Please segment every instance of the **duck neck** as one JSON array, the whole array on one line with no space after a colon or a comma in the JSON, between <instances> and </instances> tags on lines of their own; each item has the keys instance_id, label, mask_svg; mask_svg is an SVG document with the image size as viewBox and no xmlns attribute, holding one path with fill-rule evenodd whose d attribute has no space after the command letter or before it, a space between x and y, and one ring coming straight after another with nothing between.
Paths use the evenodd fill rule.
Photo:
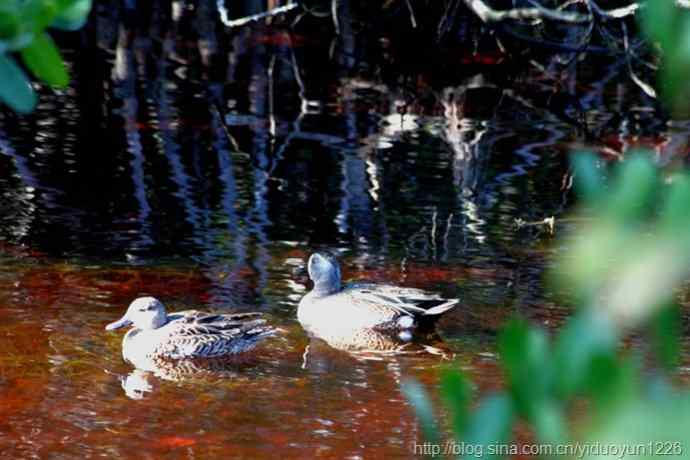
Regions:
<instances>
[{"instance_id":1,"label":"duck neck","mask_svg":"<svg viewBox=\"0 0 690 460\"><path fill-rule=\"evenodd\" d=\"M340 279L326 279L328 280L323 280L315 284L312 292L317 296L324 296L333 294L340 291Z\"/></svg>"},{"instance_id":2,"label":"duck neck","mask_svg":"<svg viewBox=\"0 0 690 460\"><path fill-rule=\"evenodd\" d=\"M165 312L159 312L148 320L148 321L144 323L139 325L140 329L149 330L154 330L159 328L167 324L169 320Z\"/></svg>"}]
</instances>

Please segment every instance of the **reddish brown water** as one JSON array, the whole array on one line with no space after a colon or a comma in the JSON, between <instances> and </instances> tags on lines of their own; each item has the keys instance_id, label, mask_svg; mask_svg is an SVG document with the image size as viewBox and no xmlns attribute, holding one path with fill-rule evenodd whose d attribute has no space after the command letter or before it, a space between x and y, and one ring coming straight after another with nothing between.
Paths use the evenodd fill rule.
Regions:
<instances>
[{"instance_id":1,"label":"reddish brown water","mask_svg":"<svg viewBox=\"0 0 690 460\"><path fill-rule=\"evenodd\" d=\"M197 269L148 268L106 268L40 260L6 264L0 275L0 338L1 438L3 454L18 458L34 458L91 456L153 458L169 455L193 458L247 458L270 457L279 451L282 458L304 458L306 451L320 458L408 458L418 437L416 422L399 391L400 381L410 377L433 385L441 365L449 365L442 358L426 353L394 356L354 355L331 348L322 341L308 338L289 312L296 305L288 300L285 315L268 315L284 330L279 337L267 341L249 356L229 365L223 372L190 375L179 379L134 371L120 356L121 333L105 333L103 325L119 316L135 292L147 292L167 301L171 310L191 306L213 310L214 306L207 294L217 280ZM498 383L491 344L460 340L454 347L459 362L478 377L480 384L490 387ZM409 270L407 280L423 286L425 276L439 277L437 271ZM461 311L449 319L458 328L472 321ZM300 295L299 289L284 289L285 298ZM128 376L129 397L124 391L120 378ZM279 277L268 284L284 284L286 280ZM281 266L279 255L272 262ZM225 304L214 309L229 309ZM178 299L190 302L183 306Z\"/></svg>"},{"instance_id":2,"label":"reddish brown water","mask_svg":"<svg viewBox=\"0 0 690 460\"><path fill-rule=\"evenodd\" d=\"M318 458L413 458L415 445L423 442L415 418L400 392L400 382L411 377L433 389L442 366L458 366L468 372L483 393L502 386L495 358L494 332L512 310L499 305L466 304L443 320L438 328L448 343L435 343L449 352L450 360L424 352L398 355L354 354L332 348L320 340L308 337L294 319L295 301L303 291L303 276L290 283L290 274L278 269L267 284L282 292L267 316L283 330L279 336L268 340L255 351L220 370L179 376L136 371L120 358L121 333L106 333L103 325L120 316L131 297L143 292L161 297L171 310L189 307L225 311L251 310L252 305L217 305L209 294L222 275L195 268L148 267L142 268L101 267L31 258L18 261L6 259L0 274L0 390L0 441L6 458L67 458L104 456L110 458L269 458L277 452L284 458L305 458L305 453ZM345 274L377 280L385 277L390 281L431 288L447 282L466 283L469 277L487 285L501 283L501 272L468 270L461 266L448 266L443 270L411 264L403 274L394 267L357 272L347 260ZM563 309L523 305L537 322L555 327L565 316ZM277 267L290 266L296 254L277 254L271 261Z\"/></svg>"}]
</instances>

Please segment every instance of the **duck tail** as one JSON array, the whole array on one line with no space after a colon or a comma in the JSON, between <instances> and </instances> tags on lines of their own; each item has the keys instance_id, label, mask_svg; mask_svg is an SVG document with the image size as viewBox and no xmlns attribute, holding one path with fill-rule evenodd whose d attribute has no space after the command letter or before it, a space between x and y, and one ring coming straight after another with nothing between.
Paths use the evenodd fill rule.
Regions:
<instances>
[{"instance_id":1,"label":"duck tail","mask_svg":"<svg viewBox=\"0 0 690 460\"><path fill-rule=\"evenodd\" d=\"M259 340L268 337L276 335L280 332L283 332L280 329L269 326L263 325L254 328L248 331L247 334L250 335L253 340Z\"/></svg>"},{"instance_id":2,"label":"duck tail","mask_svg":"<svg viewBox=\"0 0 690 460\"><path fill-rule=\"evenodd\" d=\"M435 306L425 311L424 316L435 316L440 315L446 312L454 307L459 303L459 299L451 299L441 304L436 306Z\"/></svg>"}]
</instances>

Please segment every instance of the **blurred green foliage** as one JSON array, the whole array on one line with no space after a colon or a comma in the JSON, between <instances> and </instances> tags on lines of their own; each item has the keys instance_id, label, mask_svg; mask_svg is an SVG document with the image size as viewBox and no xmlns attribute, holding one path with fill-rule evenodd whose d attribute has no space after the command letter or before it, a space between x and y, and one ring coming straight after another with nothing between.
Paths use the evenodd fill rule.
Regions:
<instances>
[{"instance_id":1,"label":"blurred green foliage","mask_svg":"<svg viewBox=\"0 0 690 460\"><path fill-rule=\"evenodd\" d=\"M52 86L60 88L68 85L69 78L66 68L59 51L46 29L75 30L81 28L86 21L92 5L92 0L0 0L0 99L18 113L26 113L32 111L36 104L36 95L31 85L30 80L23 68L16 62L14 53L18 53L25 67L38 79Z\"/></svg>"},{"instance_id":2,"label":"blurred green foliage","mask_svg":"<svg viewBox=\"0 0 690 460\"><path fill-rule=\"evenodd\" d=\"M690 274L690 175L684 174L662 176L647 154L639 152L617 167L610 181L605 181L595 156L585 153L575 156L576 185L583 198L587 224L577 229L567 252L552 270L551 279L558 291L575 291L580 308L552 338L544 329L518 319L508 322L498 338L498 350L506 384L505 391L483 397L475 409L471 409L471 385L459 371L447 368L441 379L441 397L451 414L453 432L459 443L483 446L483 452L491 453L491 446L509 443L516 426L528 426L538 442L551 445L616 445L629 451L610 453L612 457L652 458L665 449L675 455L682 452L690 456L687 434L690 418L690 393L676 389L671 383L678 360L679 310L672 301L674 291ZM402 389L418 412L431 439L440 438L433 420L431 402L420 386L407 382ZM653 345L648 356L638 349L624 353L619 349L620 339L632 331L636 333L647 332ZM587 409L574 426L570 415L576 404ZM592 450L579 456L588 458L607 456Z\"/></svg>"},{"instance_id":3,"label":"blurred green foliage","mask_svg":"<svg viewBox=\"0 0 690 460\"><path fill-rule=\"evenodd\" d=\"M680 311L674 300L674 292L690 275L690 175L685 172L661 176L647 152L630 152L609 178L594 155L585 153L574 156L576 186L588 222L569 239L568 250L548 275L557 291L570 290L580 308L552 338L545 330L517 319L506 325L498 340L499 354L507 385L505 391L484 396L473 410L471 404L471 385L460 371L447 369L441 377L441 396L451 415L453 436L460 442L483 446L483 453L510 440L517 425L529 427L537 442L549 445L589 446L590 451L560 453L576 458L649 458L663 456L690 458L690 392L672 386L674 372L679 361ZM664 54L659 79L664 99L676 114L690 114L690 11L669 0L647 0L639 16L643 30ZM417 411L424 400L425 433L434 432L429 439L440 439L429 399L421 386L408 382L401 388ZM631 332L646 332L651 342L651 357L636 348L624 354L619 347L622 338ZM569 415L575 406L585 408L575 424ZM617 451L595 450L602 446L617 446Z\"/></svg>"},{"instance_id":4,"label":"blurred green foliage","mask_svg":"<svg viewBox=\"0 0 690 460\"><path fill-rule=\"evenodd\" d=\"M688 73L690 66L690 9L678 6L674 0L646 0L644 6L639 15L641 25L644 32L661 50L663 58L659 76L659 81L663 98L676 114L683 116L690 115L690 79Z\"/></svg>"}]
</instances>

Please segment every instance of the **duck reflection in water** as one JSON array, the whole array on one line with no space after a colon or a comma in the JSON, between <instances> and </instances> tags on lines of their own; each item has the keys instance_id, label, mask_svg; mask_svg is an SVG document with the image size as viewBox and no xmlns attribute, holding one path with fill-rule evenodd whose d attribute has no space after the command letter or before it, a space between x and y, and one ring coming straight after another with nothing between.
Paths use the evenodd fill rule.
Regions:
<instances>
[{"instance_id":1,"label":"duck reflection in water","mask_svg":"<svg viewBox=\"0 0 690 460\"><path fill-rule=\"evenodd\" d=\"M131 399L138 400L146 398L154 391L155 379L151 372L139 369L135 369L127 375L123 376L118 376L122 387L127 397Z\"/></svg>"},{"instance_id":2,"label":"duck reflection in water","mask_svg":"<svg viewBox=\"0 0 690 460\"><path fill-rule=\"evenodd\" d=\"M381 332L370 329L360 329L358 330L345 330L338 334L334 333L319 336L310 332L310 340L305 349L302 356L302 368L313 370L323 365L322 361L338 361L332 353L338 350L347 352L350 357L358 361L380 361L395 357L421 355L430 355L437 356L445 360L453 359L454 354L437 334L433 333L423 336L414 336L414 340L402 340L398 335Z\"/></svg>"},{"instance_id":3,"label":"duck reflection in water","mask_svg":"<svg viewBox=\"0 0 690 460\"><path fill-rule=\"evenodd\" d=\"M254 368L259 361L249 356L242 355L238 356L215 358L178 360L174 361L170 360L152 359L138 362L136 368L126 375L119 375L111 372L107 372L117 376L126 395L131 399L139 400L150 396L160 384L161 380L178 383L187 383L216 382L223 379L236 379L245 375L247 370Z\"/></svg>"}]
</instances>

